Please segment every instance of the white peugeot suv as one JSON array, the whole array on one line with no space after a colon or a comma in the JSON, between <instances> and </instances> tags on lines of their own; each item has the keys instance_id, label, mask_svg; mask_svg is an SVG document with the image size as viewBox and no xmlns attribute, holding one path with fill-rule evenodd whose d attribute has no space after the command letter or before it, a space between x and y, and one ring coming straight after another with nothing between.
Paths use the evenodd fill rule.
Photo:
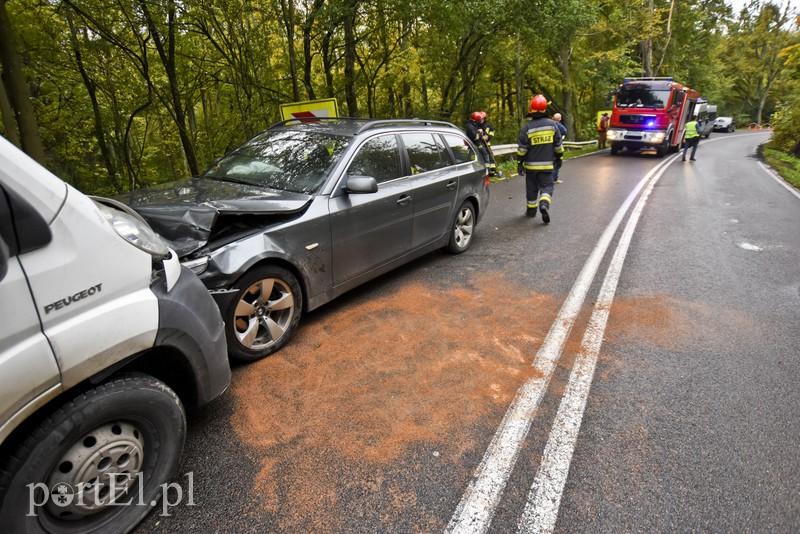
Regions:
<instances>
[{"instance_id":1,"label":"white peugeot suv","mask_svg":"<svg viewBox=\"0 0 800 534\"><path fill-rule=\"evenodd\" d=\"M185 405L203 405L226 391L231 376L222 321L217 306L195 274L179 264L177 258L137 214L112 201L87 197L43 168L0 136L0 529L4 532L129 532L158 502L164 487L177 471L186 431Z\"/></svg>"}]
</instances>

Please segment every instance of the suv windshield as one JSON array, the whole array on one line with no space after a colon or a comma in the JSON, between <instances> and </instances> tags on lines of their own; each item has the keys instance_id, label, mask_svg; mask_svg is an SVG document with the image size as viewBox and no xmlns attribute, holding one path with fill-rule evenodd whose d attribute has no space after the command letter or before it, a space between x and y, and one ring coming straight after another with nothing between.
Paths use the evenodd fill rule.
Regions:
<instances>
[{"instance_id":1,"label":"suv windshield","mask_svg":"<svg viewBox=\"0 0 800 534\"><path fill-rule=\"evenodd\" d=\"M318 132L283 130L263 133L250 140L235 151L223 157L203 174L207 178L239 182L272 188L278 190L310 194L316 192L323 183L329 171L349 142L349 138Z\"/></svg>"},{"instance_id":2,"label":"suv windshield","mask_svg":"<svg viewBox=\"0 0 800 534\"><path fill-rule=\"evenodd\" d=\"M617 93L616 104L618 107L657 108L666 108L670 94L670 90L650 90L642 88L623 88Z\"/></svg>"}]
</instances>

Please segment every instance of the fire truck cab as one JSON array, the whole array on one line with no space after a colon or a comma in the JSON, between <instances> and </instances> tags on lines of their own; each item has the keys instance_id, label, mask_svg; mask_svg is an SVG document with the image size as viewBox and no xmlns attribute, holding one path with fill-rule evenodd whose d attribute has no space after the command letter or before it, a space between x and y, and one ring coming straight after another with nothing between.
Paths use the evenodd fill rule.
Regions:
<instances>
[{"instance_id":1,"label":"fire truck cab","mask_svg":"<svg viewBox=\"0 0 800 534\"><path fill-rule=\"evenodd\" d=\"M655 148L657 157L662 157L668 152L677 151L683 142L686 122L695 110L699 96L699 92L674 81L670 77L656 78L626 78L614 92L613 107L607 139L610 143L610 151L613 156L623 149L637 151L648 148Z\"/></svg>"}]
</instances>

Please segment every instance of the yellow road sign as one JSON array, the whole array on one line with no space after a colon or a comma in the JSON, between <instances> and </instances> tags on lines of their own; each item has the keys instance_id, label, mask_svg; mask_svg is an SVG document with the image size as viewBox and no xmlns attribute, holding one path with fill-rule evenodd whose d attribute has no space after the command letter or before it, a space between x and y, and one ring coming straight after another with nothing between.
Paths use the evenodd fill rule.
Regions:
<instances>
[{"instance_id":1,"label":"yellow road sign","mask_svg":"<svg viewBox=\"0 0 800 534\"><path fill-rule=\"evenodd\" d=\"M280 106L282 120L297 119L304 122L309 121L313 121L317 118L324 117L339 117L337 101L335 98L325 99L284 104Z\"/></svg>"}]
</instances>

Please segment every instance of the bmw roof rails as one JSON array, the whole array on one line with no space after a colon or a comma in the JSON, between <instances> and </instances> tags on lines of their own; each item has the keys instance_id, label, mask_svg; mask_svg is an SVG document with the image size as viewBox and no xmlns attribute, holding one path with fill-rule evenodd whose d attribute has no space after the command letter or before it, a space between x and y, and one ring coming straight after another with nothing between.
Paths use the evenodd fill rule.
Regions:
<instances>
[{"instance_id":1,"label":"bmw roof rails","mask_svg":"<svg viewBox=\"0 0 800 534\"><path fill-rule=\"evenodd\" d=\"M673 81L673 77L627 77L622 81L626 82L635 81L665 81L669 82Z\"/></svg>"},{"instance_id":2,"label":"bmw roof rails","mask_svg":"<svg viewBox=\"0 0 800 534\"><path fill-rule=\"evenodd\" d=\"M289 119L278 122L270 126L269 129L284 126L289 126L300 123L325 122L346 121L356 123L364 123L354 132L358 134L366 130L387 126L404 125L431 125L444 126L452 128L457 128L451 122L423 119L377 119L350 117L303 117Z\"/></svg>"},{"instance_id":3,"label":"bmw roof rails","mask_svg":"<svg viewBox=\"0 0 800 534\"><path fill-rule=\"evenodd\" d=\"M356 133L360 133L366 130L385 126L404 125L434 125L455 128L455 126L451 122L422 119L386 119L384 120L373 120L361 126Z\"/></svg>"},{"instance_id":4,"label":"bmw roof rails","mask_svg":"<svg viewBox=\"0 0 800 534\"><path fill-rule=\"evenodd\" d=\"M298 117L280 121L271 125L268 129L270 129L282 126L292 125L300 123L314 123L323 122L346 121L362 121L367 119L348 117L336 117L325 116L321 117Z\"/></svg>"}]
</instances>

